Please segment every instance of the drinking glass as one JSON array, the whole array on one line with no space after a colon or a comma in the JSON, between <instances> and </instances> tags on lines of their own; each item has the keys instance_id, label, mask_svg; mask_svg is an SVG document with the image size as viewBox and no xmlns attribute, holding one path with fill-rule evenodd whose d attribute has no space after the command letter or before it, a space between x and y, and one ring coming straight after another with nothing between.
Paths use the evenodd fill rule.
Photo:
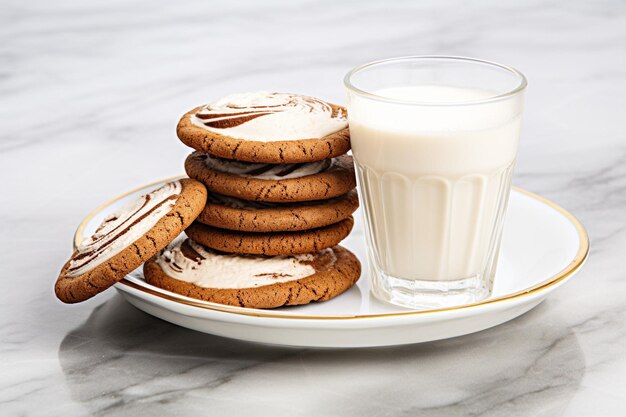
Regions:
<instances>
[{"instance_id":1,"label":"drinking glass","mask_svg":"<svg viewBox=\"0 0 626 417\"><path fill-rule=\"evenodd\" d=\"M492 291L505 215L520 132L526 79L518 70L502 65L473 58L438 56L413 56L383 60L359 66L348 73L344 80L347 93L349 127L360 198L364 211L372 291L376 297L395 304L417 309L438 308L477 302L488 297Z\"/></svg>"}]
</instances>

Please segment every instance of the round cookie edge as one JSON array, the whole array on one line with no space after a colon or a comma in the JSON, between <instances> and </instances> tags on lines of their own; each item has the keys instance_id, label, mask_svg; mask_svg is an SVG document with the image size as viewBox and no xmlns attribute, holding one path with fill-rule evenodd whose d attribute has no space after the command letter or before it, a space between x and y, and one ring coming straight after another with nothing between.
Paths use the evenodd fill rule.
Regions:
<instances>
[{"instance_id":1,"label":"round cookie edge","mask_svg":"<svg viewBox=\"0 0 626 417\"><path fill-rule=\"evenodd\" d=\"M235 289L213 288L207 288L173 278L167 275L156 262L153 258L144 264L144 275L147 283L168 291L195 299L246 308L275 308L291 305L301 305L313 302L327 301L341 294L351 288L360 279L361 265L357 257L351 251L337 244L332 249L337 259L331 268L316 273L301 279L257 287Z\"/></svg>"},{"instance_id":2,"label":"round cookie edge","mask_svg":"<svg viewBox=\"0 0 626 417\"><path fill-rule=\"evenodd\" d=\"M273 141L257 141L235 138L227 135L223 135L200 127L192 123L191 116L198 112L203 106L199 106L184 114L179 121L176 130L178 138L187 146L197 150L220 158L237 160L246 162L267 163L294 163L313 162L335 157L347 153L350 149L350 136L348 127L319 138ZM346 108L328 102L334 110L340 110L346 114Z\"/></svg>"},{"instance_id":3,"label":"round cookie edge","mask_svg":"<svg viewBox=\"0 0 626 417\"><path fill-rule=\"evenodd\" d=\"M69 260L62 267L54 286L55 294L60 301L69 304L85 301L106 290L149 259L170 243L192 223L200 213L206 203L207 193L206 187L199 181L188 178L179 179L182 186L180 196L168 213L158 220L156 224L145 233L113 257L82 274L74 277L68 277L66 273L71 261L77 254L76 249Z\"/></svg>"},{"instance_id":4,"label":"round cookie edge","mask_svg":"<svg viewBox=\"0 0 626 417\"><path fill-rule=\"evenodd\" d=\"M190 177L202 182L209 191L228 196L250 201L277 202L299 202L325 200L343 195L356 187L356 181L353 160L351 155L341 155L335 158L335 165L324 171L303 177L277 180L246 177L214 170L206 166L200 159L204 153L196 151L188 155L185 161L185 171Z\"/></svg>"},{"instance_id":5,"label":"round cookie edge","mask_svg":"<svg viewBox=\"0 0 626 417\"><path fill-rule=\"evenodd\" d=\"M263 233L231 231L210 226L195 222L185 230L185 234L194 241L209 248L228 253L236 253L253 255L280 256L299 254L314 253L327 248L336 246L349 235L354 225L354 219L352 215L334 224L319 228L294 232L285 232Z\"/></svg>"}]
</instances>

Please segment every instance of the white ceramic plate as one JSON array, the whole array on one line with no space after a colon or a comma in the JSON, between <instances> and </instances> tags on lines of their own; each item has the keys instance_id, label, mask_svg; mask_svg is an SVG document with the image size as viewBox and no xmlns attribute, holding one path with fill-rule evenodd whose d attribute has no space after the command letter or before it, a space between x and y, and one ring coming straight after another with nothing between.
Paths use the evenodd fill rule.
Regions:
<instances>
[{"instance_id":1,"label":"white ceramic plate","mask_svg":"<svg viewBox=\"0 0 626 417\"><path fill-rule=\"evenodd\" d=\"M366 347L417 343L453 337L480 331L508 321L532 309L572 276L582 265L587 257L589 246L587 234L582 226L571 214L549 201L521 189L513 189L506 220L501 254L492 297L480 303L444 309L420 311L409 310L380 302L370 296L368 275L362 227L359 213L353 233L342 244L354 252L362 262L364 270L358 285L334 299L327 302L268 310L247 309L200 301L162 290L146 283L138 269L115 286L130 303L149 314L178 325L199 331L242 340L283 345L315 347ZM98 208L83 221L76 232L75 243L80 242L84 235L90 235L105 217L129 200L172 179L167 179L124 194Z\"/></svg>"}]
</instances>

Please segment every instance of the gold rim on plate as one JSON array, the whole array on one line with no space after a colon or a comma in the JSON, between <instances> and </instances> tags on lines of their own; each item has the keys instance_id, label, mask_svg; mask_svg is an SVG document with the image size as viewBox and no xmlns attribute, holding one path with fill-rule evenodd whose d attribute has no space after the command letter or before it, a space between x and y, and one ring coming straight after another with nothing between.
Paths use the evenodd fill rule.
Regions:
<instances>
[{"instance_id":1,"label":"gold rim on plate","mask_svg":"<svg viewBox=\"0 0 626 417\"><path fill-rule=\"evenodd\" d=\"M368 319L429 314L473 308L479 306L493 304L511 300L535 294L556 285L565 280L579 269L588 257L589 251L589 240L586 230L577 218L561 207L547 199L518 187L511 187L516 191L532 198L550 207L565 216L575 226L579 239L579 247L575 256L569 264L555 275L540 283L527 289L503 296L475 303L439 309L363 315L340 315L334 316L296 315L285 313L273 313L268 310L250 309L225 305L198 300L193 300L174 293L158 291L135 283L124 278L118 283L134 289L166 300L204 309L249 316L286 319L333 320ZM129 195L146 188L177 179L183 176L175 176L147 184L124 193L106 202L90 213L79 225L74 236L74 249L83 240L83 232L88 222L97 214L112 204Z\"/></svg>"}]
</instances>

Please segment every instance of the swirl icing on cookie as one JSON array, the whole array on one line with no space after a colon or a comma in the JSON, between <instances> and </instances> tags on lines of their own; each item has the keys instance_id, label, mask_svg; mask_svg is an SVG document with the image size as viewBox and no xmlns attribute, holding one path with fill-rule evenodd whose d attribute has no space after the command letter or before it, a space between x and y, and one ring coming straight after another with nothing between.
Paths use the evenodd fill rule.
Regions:
<instances>
[{"instance_id":1,"label":"swirl icing on cookie","mask_svg":"<svg viewBox=\"0 0 626 417\"><path fill-rule=\"evenodd\" d=\"M230 95L203 107L191 117L191 122L195 125L217 133L239 139L266 142L277 141L311 139L320 138L338 131L347 127L347 119L345 113L318 99L300 95L284 93L256 92Z\"/></svg>"},{"instance_id":2,"label":"swirl icing on cookie","mask_svg":"<svg viewBox=\"0 0 626 417\"><path fill-rule=\"evenodd\" d=\"M332 160L328 159L314 162L287 164L275 164L253 163L217 158L209 155L205 155L205 164L211 169L218 171L241 176L269 180L279 180L299 178L323 172L331 166Z\"/></svg>"},{"instance_id":3,"label":"swirl icing on cookie","mask_svg":"<svg viewBox=\"0 0 626 417\"><path fill-rule=\"evenodd\" d=\"M118 254L149 231L160 219L170 212L182 190L181 181L174 181L167 184L130 202L114 213L105 218L92 236L83 240L77 249L77 253L71 259L66 276L71 277L79 276L89 271Z\"/></svg>"},{"instance_id":4,"label":"swirl icing on cookie","mask_svg":"<svg viewBox=\"0 0 626 417\"><path fill-rule=\"evenodd\" d=\"M270 257L228 254L220 253L204 247L189 239L185 239L172 244L158 255L156 261L167 276L205 288L252 288L301 279L314 274L316 270L310 263L320 256L332 256L331 263L336 259L331 248L314 255L310 254L303 255Z\"/></svg>"}]
</instances>

